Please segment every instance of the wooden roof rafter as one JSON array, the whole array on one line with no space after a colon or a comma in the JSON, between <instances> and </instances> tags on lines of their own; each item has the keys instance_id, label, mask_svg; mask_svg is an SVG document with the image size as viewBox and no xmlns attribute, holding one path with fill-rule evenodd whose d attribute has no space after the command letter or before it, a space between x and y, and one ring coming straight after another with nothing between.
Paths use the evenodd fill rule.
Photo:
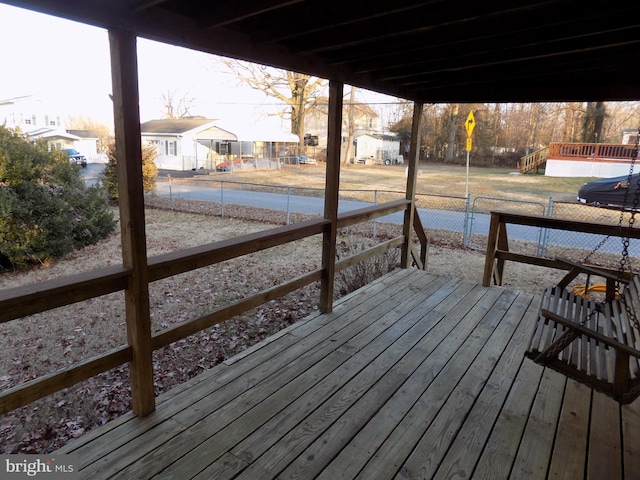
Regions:
<instances>
[{"instance_id":1,"label":"wooden roof rafter","mask_svg":"<svg viewBox=\"0 0 640 480\"><path fill-rule=\"evenodd\" d=\"M490 0L486 2L461 0L454 9L444 0L421 0L373 1L366 4L336 0L260 0L248 3L220 0L212 4L198 0L116 0L0 0L5 2L109 29L125 29L145 38L219 55L340 81L355 86L423 103L478 101L488 102L585 101L587 95L600 100L636 100L640 95L637 80L640 69L640 50L637 45L640 4L624 0L611 0L599 8L576 0ZM513 79L526 78L525 82L513 84Z\"/></svg>"}]
</instances>

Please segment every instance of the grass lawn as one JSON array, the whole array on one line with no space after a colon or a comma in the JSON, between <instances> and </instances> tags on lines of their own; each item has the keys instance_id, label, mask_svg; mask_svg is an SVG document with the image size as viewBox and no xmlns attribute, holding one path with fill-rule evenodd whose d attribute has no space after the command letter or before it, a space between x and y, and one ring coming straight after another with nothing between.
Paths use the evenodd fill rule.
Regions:
<instances>
[{"instance_id":1,"label":"grass lawn","mask_svg":"<svg viewBox=\"0 0 640 480\"><path fill-rule=\"evenodd\" d=\"M528 173L524 175L518 174L515 169L498 169L471 167L469 171L468 190L471 197L484 196L522 200L547 202L550 196L557 200L574 200L579 188L583 183L592 179L588 177L562 178ZM218 182L219 180L316 188L325 188L325 164L316 165L304 165L269 171L249 171L197 176L192 179L178 179L173 181L188 182ZM341 168L340 181L342 189L391 190L405 191L406 183L406 165L392 166L382 166L346 165ZM419 174L417 178L417 193L434 194L464 197L466 182L466 166L423 163L419 165Z\"/></svg>"}]
</instances>

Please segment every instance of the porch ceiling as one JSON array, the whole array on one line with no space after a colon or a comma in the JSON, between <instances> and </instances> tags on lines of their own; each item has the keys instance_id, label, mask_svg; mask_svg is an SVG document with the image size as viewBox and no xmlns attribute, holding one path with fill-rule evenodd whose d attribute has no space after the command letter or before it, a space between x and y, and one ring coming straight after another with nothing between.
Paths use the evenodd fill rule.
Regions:
<instances>
[{"instance_id":1,"label":"porch ceiling","mask_svg":"<svg viewBox=\"0 0 640 480\"><path fill-rule=\"evenodd\" d=\"M360 2L346 2L339 0L255 0L251 2L186 0L0 0L7 3L107 28L128 29L141 36L177 45L311 74L424 103L445 102L636 100L640 98L640 3L627 1L587 2L577 0L461 1L453 3L443 0L408 0Z\"/></svg>"}]
</instances>

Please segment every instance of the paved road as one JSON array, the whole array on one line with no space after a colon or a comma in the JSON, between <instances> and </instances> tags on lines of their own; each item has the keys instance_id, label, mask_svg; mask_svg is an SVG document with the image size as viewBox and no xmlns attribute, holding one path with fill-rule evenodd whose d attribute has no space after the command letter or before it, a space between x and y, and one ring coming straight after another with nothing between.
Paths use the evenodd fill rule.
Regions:
<instances>
[{"instance_id":1,"label":"paved road","mask_svg":"<svg viewBox=\"0 0 640 480\"><path fill-rule=\"evenodd\" d=\"M89 163L86 168L81 168L81 174L85 180L85 184L89 186L94 185L104 170L105 164L97 163Z\"/></svg>"}]
</instances>

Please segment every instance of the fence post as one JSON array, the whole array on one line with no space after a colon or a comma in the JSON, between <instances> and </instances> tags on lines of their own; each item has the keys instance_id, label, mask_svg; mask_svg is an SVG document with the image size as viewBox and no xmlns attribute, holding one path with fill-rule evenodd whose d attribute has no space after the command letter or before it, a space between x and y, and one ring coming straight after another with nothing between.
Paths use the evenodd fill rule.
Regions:
<instances>
[{"instance_id":1,"label":"fence post","mask_svg":"<svg viewBox=\"0 0 640 480\"><path fill-rule=\"evenodd\" d=\"M167 176L169 183L170 204L170 208L173 212L173 208L172 189L172 185L171 176L169 173Z\"/></svg>"},{"instance_id":2,"label":"fence post","mask_svg":"<svg viewBox=\"0 0 640 480\"><path fill-rule=\"evenodd\" d=\"M465 213L463 228L463 248L469 248L470 232L468 231L470 224L470 195L468 194L466 198Z\"/></svg>"},{"instance_id":3,"label":"fence post","mask_svg":"<svg viewBox=\"0 0 640 480\"><path fill-rule=\"evenodd\" d=\"M221 194L221 217L224 217L224 182L222 181L220 182Z\"/></svg>"},{"instance_id":4,"label":"fence post","mask_svg":"<svg viewBox=\"0 0 640 480\"><path fill-rule=\"evenodd\" d=\"M541 241L538 246L538 256L544 257L546 253L546 248L548 241L548 237L550 233L549 228L544 228L541 233ZM549 198L549 202L547 210L547 217L550 218L552 217L554 203L551 195Z\"/></svg>"},{"instance_id":5,"label":"fence post","mask_svg":"<svg viewBox=\"0 0 640 480\"><path fill-rule=\"evenodd\" d=\"M289 186L287 186L287 190L286 215L287 213L286 224L289 225L290 223L290 203L291 187Z\"/></svg>"},{"instance_id":6,"label":"fence post","mask_svg":"<svg viewBox=\"0 0 640 480\"><path fill-rule=\"evenodd\" d=\"M373 238L376 238L377 236L377 225L375 217L373 220L373 233L372 231ZM378 200L377 198L378 194L377 190L374 190L374 206L378 204Z\"/></svg>"}]
</instances>

